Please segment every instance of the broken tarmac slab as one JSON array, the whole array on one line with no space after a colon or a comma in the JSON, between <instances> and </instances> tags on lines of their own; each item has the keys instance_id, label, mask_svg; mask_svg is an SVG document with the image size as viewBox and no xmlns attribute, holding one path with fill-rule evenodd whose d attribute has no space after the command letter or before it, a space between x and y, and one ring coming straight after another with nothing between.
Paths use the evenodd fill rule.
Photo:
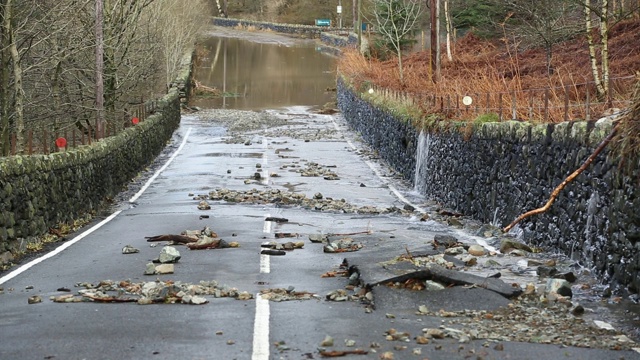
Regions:
<instances>
[{"instance_id":1,"label":"broken tarmac slab","mask_svg":"<svg viewBox=\"0 0 640 360\"><path fill-rule=\"evenodd\" d=\"M471 309L479 311L484 310L490 311L506 306L510 303L510 300L492 291L482 288L470 288L457 286L436 291L416 291L405 289L397 289L386 286L377 286L372 289L377 311L384 313L393 312L408 312L412 313L421 306L426 306L428 310L436 311L440 310L451 311L460 311Z\"/></svg>"},{"instance_id":2,"label":"broken tarmac slab","mask_svg":"<svg viewBox=\"0 0 640 360\"><path fill-rule=\"evenodd\" d=\"M507 298L513 298L519 296L522 292L520 286L513 286L498 279L479 276L459 271L446 269L437 265L433 265L425 269L394 277L369 284L369 286L373 287L390 283L402 283L410 279L421 280L430 280L449 285L454 285L473 286L486 289L497 293Z\"/></svg>"}]
</instances>

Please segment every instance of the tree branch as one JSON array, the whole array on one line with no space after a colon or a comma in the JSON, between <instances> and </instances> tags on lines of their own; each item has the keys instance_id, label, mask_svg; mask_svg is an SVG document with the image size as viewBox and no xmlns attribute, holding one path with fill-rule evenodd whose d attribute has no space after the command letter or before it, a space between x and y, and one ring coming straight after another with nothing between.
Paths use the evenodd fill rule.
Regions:
<instances>
[{"instance_id":1,"label":"tree branch","mask_svg":"<svg viewBox=\"0 0 640 360\"><path fill-rule=\"evenodd\" d=\"M586 169L601 152L610 142L615 135L622 121L618 121L610 133L599 145L580 167L571 174L560 184L555 188L546 204L542 207L527 212L522 214L511 223L503 229L503 232L507 232L513 228L517 224L524 219L534 215L546 212L554 202L561 191L572 181Z\"/></svg>"}]
</instances>

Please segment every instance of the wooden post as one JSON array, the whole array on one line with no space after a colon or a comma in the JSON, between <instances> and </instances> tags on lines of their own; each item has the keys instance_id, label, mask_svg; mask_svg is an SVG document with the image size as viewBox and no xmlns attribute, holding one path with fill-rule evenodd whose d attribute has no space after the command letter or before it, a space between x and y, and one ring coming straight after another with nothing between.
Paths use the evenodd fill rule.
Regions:
<instances>
[{"instance_id":1,"label":"wooden post","mask_svg":"<svg viewBox=\"0 0 640 360\"><path fill-rule=\"evenodd\" d=\"M487 113L490 112L490 95L491 94L487 93L486 100L486 111Z\"/></svg>"},{"instance_id":2,"label":"wooden post","mask_svg":"<svg viewBox=\"0 0 640 360\"><path fill-rule=\"evenodd\" d=\"M516 120L517 118L517 114L516 97L516 93L514 89L512 92L512 120Z\"/></svg>"},{"instance_id":3,"label":"wooden post","mask_svg":"<svg viewBox=\"0 0 640 360\"><path fill-rule=\"evenodd\" d=\"M565 86L564 91L564 98L565 96L564 103L564 120L565 122L568 121L569 103L569 87L567 86Z\"/></svg>"},{"instance_id":4,"label":"wooden post","mask_svg":"<svg viewBox=\"0 0 640 360\"><path fill-rule=\"evenodd\" d=\"M549 89L545 89L544 98L544 122L548 122L549 120Z\"/></svg>"},{"instance_id":5,"label":"wooden post","mask_svg":"<svg viewBox=\"0 0 640 360\"><path fill-rule=\"evenodd\" d=\"M502 111L503 109L503 94L501 93L500 92L499 96L498 113L499 121L503 121Z\"/></svg>"},{"instance_id":6,"label":"wooden post","mask_svg":"<svg viewBox=\"0 0 640 360\"><path fill-rule=\"evenodd\" d=\"M29 130L28 135L28 155L32 155L33 153L33 130Z\"/></svg>"},{"instance_id":7,"label":"wooden post","mask_svg":"<svg viewBox=\"0 0 640 360\"><path fill-rule=\"evenodd\" d=\"M44 130L43 142L43 146L44 154L47 155L49 154L48 141L47 142L48 136L49 135L47 131L48 130Z\"/></svg>"},{"instance_id":8,"label":"wooden post","mask_svg":"<svg viewBox=\"0 0 640 360\"><path fill-rule=\"evenodd\" d=\"M479 96L476 92L476 94L474 94L475 108L475 115L477 116L479 113Z\"/></svg>"},{"instance_id":9,"label":"wooden post","mask_svg":"<svg viewBox=\"0 0 640 360\"><path fill-rule=\"evenodd\" d=\"M590 121L590 92L588 86L586 89L586 108L585 119L586 121Z\"/></svg>"}]
</instances>

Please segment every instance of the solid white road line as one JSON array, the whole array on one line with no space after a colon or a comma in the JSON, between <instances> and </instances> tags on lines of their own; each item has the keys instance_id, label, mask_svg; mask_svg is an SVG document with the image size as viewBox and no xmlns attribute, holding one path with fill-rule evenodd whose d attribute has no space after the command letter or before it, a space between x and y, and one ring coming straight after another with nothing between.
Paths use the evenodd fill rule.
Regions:
<instances>
[{"instance_id":1,"label":"solid white road line","mask_svg":"<svg viewBox=\"0 0 640 360\"><path fill-rule=\"evenodd\" d=\"M269 338L269 321L270 315L269 300L263 299L259 292L256 296L256 308L254 324L253 345L252 360L268 360L270 355Z\"/></svg>"},{"instance_id":2,"label":"solid white road line","mask_svg":"<svg viewBox=\"0 0 640 360\"><path fill-rule=\"evenodd\" d=\"M144 185L134 196L129 199L129 202L132 203L136 201L142 194L160 174L163 170L164 171L175 158L185 145L188 138L193 128L189 128L186 133L181 144L168 160Z\"/></svg>"},{"instance_id":3,"label":"solid white road line","mask_svg":"<svg viewBox=\"0 0 640 360\"><path fill-rule=\"evenodd\" d=\"M121 210L112 214L108 217L73 239L63 244L51 252L48 253L43 256L33 260L19 267L19 268L0 278L0 284L2 284L27 270L33 266L60 253L72 245L76 243L93 232L101 227L110 221L123 211Z\"/></svg>"}]
</instances>

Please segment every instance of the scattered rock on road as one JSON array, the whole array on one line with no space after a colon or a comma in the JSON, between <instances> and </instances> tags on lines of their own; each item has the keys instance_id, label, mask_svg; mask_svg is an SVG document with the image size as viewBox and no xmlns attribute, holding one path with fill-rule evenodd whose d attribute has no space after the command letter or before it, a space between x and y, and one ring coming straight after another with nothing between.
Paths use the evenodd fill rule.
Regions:
<instances>
[{"instance_id":1,"label":"scattered rock on road","mask_svg":"<svg viewBox=\"0 0 640 360\"><path fill-rule=\"evenodd\" d=\"M139 253L139 249L135 248L134 247L130 245L126 245L126 246L122 248L122 254L128 254Z\"/></svg>"}]
</instances>

